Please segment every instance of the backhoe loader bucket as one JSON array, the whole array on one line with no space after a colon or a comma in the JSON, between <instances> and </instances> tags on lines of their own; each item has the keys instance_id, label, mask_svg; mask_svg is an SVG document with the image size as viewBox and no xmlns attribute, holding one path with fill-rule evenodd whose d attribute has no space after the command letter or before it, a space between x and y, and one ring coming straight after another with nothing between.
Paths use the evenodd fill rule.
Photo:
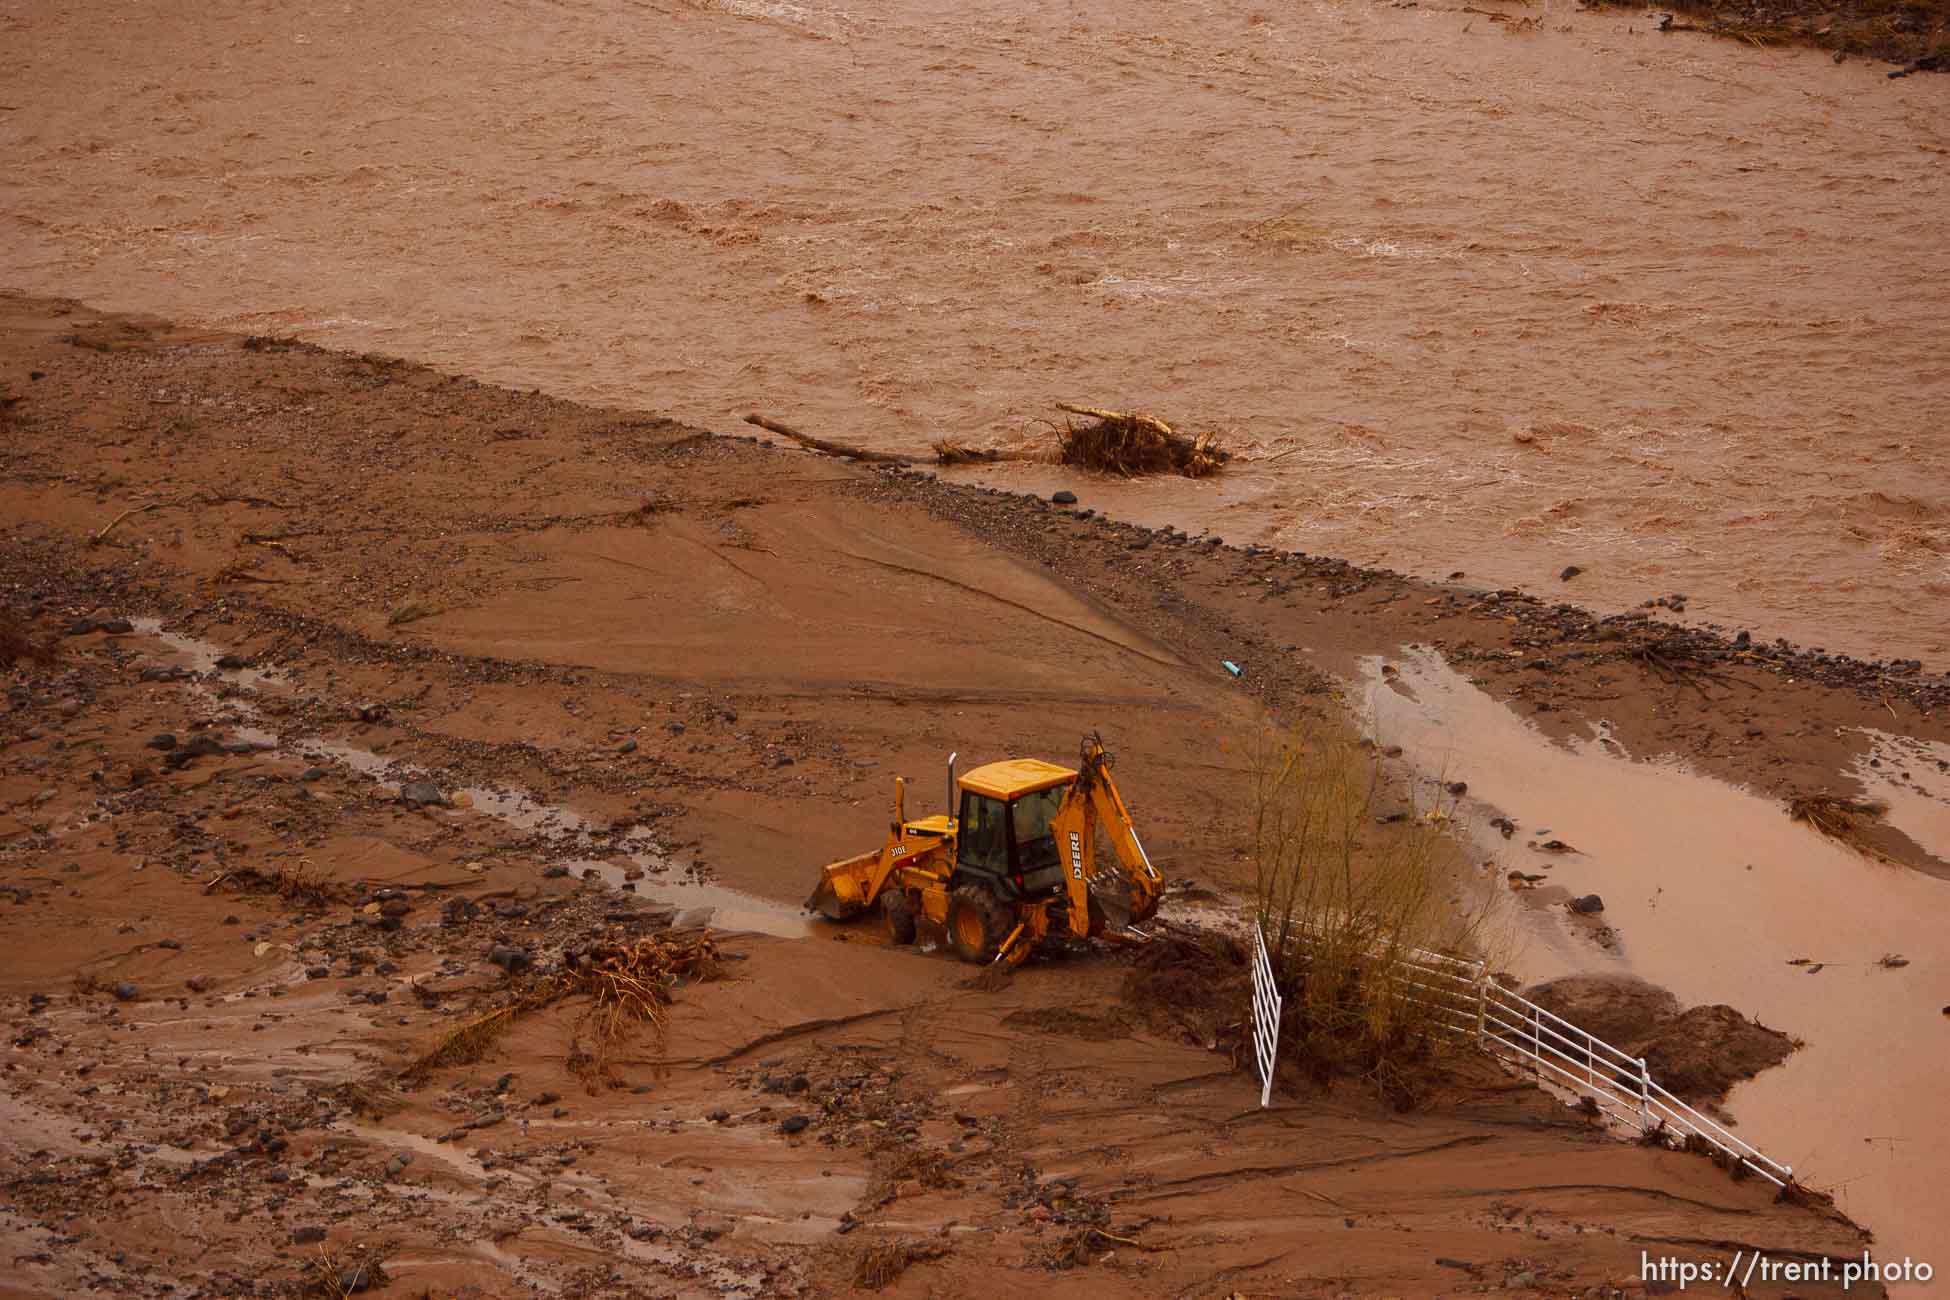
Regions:
<instances>
[{"instance_id":1,"label":"backhoe loader bucket","mask_svg":"<svg viewBox=\"0 0 1950 1300\"><path fill-rule=\"evenodd\" d=\"M866 896L868 883L880 857L878 850L827 865L823 870L821 880L805 904L805 908L837 921L849 920L861 913L874 901Z\"/></svg>"}]
</instances>

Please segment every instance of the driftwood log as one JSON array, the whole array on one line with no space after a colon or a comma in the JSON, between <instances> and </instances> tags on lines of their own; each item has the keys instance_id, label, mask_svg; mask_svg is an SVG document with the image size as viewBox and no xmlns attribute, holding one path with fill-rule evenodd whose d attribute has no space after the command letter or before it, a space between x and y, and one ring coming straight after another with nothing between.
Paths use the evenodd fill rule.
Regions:
<instances>
[{"instance_id":1,"label":"driftwood log","mask_svg":"<svg viewBox=\"0 0 1950 1300\"><path fill-rule=\"evenodd\" d=\"M1059 445L1054 458L1045 452L975 448L944 441L933 443L934 462L946 466L1008 462L1057 462L1125 476L1169 472L1200 478L1216 472L1231 457L1210 433L1192 437L1177 433L1169 424L1153 416L1057 402L1058 409L1090 420L1086 425L1075 422L1056 430ZM909 466L913 458L820 438L763 415L750 412L744 420L822 454L871 463Z\"/></svg>"},{"instance_id":2,"label":"driftwood log","mask_svg":"<svg viewBox=\"0 0 1950 1300\"><path fill-rule=\"evenodd\" d=\"M834 442L804 433L785 424L756 413L744 416L746 422L792 440L824 454L855 459L867 462L907 466L912 462L909 458Z\"/></svg>"}]
</instances>

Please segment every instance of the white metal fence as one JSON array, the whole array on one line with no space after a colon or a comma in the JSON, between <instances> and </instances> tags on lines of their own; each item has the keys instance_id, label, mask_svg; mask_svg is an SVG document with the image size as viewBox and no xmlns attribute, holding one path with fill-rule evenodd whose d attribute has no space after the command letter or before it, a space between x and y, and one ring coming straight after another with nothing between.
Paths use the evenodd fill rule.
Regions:
<instances>
[{"instance_id":1,"label":"white metal fence","mask_svg":"<svg viewBox=\"0 0 1950 1300\"><path fill-rule=\"evenodd\" d=\"M1773 1160L1652 1080L1644 1059L1633 1057L1490 978L1483 964L1418 949L1397 961L1398 972L1413 999L1433 1008L1443 1027L1472 1038L1492 1053L1531 1072L1540 1083L1581 1096L1610 1122L1644 1135L1652 1133L1675 1149L1701 1142L1737 1166L1783 1186L1793 1180L1792 1168ZM1277 1000L1263 938L1254 957L1256 1044L1262 977ZM1260 1047L1262 1076L1270 1080L1271 1053ZM1259 970L1262 961L1268 968L1263 978Z\"/></svg>"},{"instance_id":2,"label":"white metal fence","mask_svg":"<svg viewBox=\"0 0 1950 1300\"><path fill-rule=\"evenodd\" d=\"M1278 991L1273 969L1263 938L1256 928L1256 944L1252 962L1254 1035L1255 1057L1262 1083L1262 1109L1270 1105L1283 1000Z\"/></svg>"}]
</instances>

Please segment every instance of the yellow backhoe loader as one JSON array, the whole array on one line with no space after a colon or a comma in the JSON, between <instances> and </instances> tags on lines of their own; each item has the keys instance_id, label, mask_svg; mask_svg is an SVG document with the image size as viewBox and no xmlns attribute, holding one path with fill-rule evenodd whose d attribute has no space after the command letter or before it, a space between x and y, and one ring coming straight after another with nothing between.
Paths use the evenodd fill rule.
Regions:
<instances>
[{"instance_id":1,"label":"yellow backhoe loader","mask_svg":"<svg viewBox=\"0 0 1950 1300\"><path fill-rule=\"evenodd\" d=\"M887 840L880 849L828 865L806 907L836 920L850 920L877 906L893 943L912 943L922 919L942 927L961 958L971 962L1018 964L1044 935L1065 930L1080 937L1122 931L1155 915L1164 884L1136 836L1128 811L1110 776L1111 760L1099 737L1085 739L1077 771L1036 759L1013 759L987 764L956 778L954 754L948 758L949 806L959 812L906 820L904 779L895 779L894 813ZM1121 871L1099 871L1095 840L1101 826Z\"/></svg>"}]
</instances>

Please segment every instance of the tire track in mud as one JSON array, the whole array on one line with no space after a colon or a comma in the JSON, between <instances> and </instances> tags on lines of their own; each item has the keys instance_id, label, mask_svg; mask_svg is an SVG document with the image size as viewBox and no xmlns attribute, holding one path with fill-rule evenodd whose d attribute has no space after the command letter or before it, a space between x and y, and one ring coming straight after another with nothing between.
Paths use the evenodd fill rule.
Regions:
<instances>
[{"instance_id":1,"label":"tire track in mud","mask_svg":"<svg viewBox=\"0 0 1950 1300\"><path fill-rule=\"evenodd\" d=\"M858 562L891 571L936 581L977 597L1027 614L1166 668L1180 670L1186 668L1182 662L1163 658L1099 632L1059 618L1044 611L942 574L840 550L836 552Z\"/></svg>"}]
</instances>

